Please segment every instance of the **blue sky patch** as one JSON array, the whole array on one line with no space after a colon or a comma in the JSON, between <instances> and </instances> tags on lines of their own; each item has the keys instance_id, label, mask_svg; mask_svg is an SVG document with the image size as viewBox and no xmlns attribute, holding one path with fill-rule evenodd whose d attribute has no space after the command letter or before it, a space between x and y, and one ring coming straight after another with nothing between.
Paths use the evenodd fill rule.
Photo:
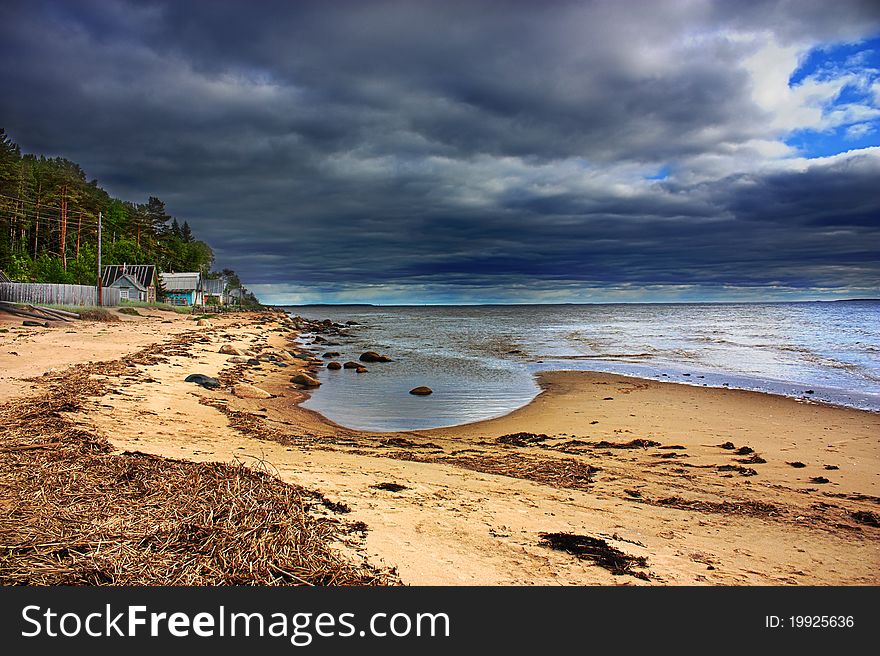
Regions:
<instances>
[{"instance_id":1,"label":"blue sky patch","mask_svg":"<svg viewBox=\"0 0 880 656\"><path fill-rule=\"evenodd\" d=\"M839 94L825 109L826 114L849 105L860 105L877 108L878 104L870 85L880 82L880 36L855 43L832 44L818 47L809 52L789 79L789 87L795 87L809 79L828 81L852 74L859 76L858 82L844 86ZM831 156L847 151L880 145L880 119L874 119L844 124L827 131L799 130L784 140L786 144L795 148L804 156L811 158Z\"/></svg>"}]
</instances>

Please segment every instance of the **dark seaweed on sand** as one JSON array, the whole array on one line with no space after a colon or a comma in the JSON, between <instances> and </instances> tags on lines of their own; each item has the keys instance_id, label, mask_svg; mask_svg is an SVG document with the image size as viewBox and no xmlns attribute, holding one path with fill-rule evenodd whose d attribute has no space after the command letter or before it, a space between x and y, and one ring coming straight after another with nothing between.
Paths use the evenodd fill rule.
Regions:
<instances>
[{"instance_id":1,"label":"dark seaweed on sand","mask_svg":"<svg viewBox=\"0 0 880 656\"><path fill-rule=\"evenodd\" d=\"M604 540L590 536L562 532L558 533L540 533L539 536L544 544L550 548L568 553L580 559L589 560L609 571L615 575L630 575L645 580L649 580L648 574L641 572L633 571L633 567L647 567L647 559L643 557L630 555L610 545Z\"/></svg>"},{"instance_id":2,"label":"dark seaweed on sand","mask_svg":"<svg viewBox=\"0 0 880 656\"><path fill-rule=\"evenodd\" d=\"M850 513L852 518L859 523L878 528L880 528L880 515L870 511L855 511Z\"/></svg>"},{"instance_id":3,"label":"dark seaweed on sand","mask_svg":"<svg viewBox=\"0 0 880 656\"><path fill-rule=\"evenodd\" d=\"M498 437L497 440L500 443L509 445L522 447L548 440L550 438L545 434L537 434L525 432L518 432L520 433L509 434Z\"/></svg>"},{"instance_id":4,"label":"dark seaweed on sand","mask_svg":"<svg viewBox=\"0 0 880 656\"><path fill-rule=\"evenodd\" d=\"M403 490L408 489L407 486L391 482L384 482L371 486L372 488L382 490L393 492L398 492Z\"/></svg>"},{"instance_id":5,"label":"dark seaweed on sand","mask_svg":"<svg viewBox=\"0 0 880 656\"><path fill-rule=\"evenodd\" d=\"M754 453L748 458L743 458L735 460L740 463L747 464L765 464L767 461L762 457L755 453Z\"/></svg>"},{"instance_id":6,"label":"dark seaweed on sand","mask_svg":"<svg viewBox=\"0 0 880 656\"><path fill-rule=\"evenodd\" d=\"M627 442L616 442L602 441L591 444L595 448L628 449L645 448L659 446L662 444L652 440L637 438Z\"/></svg>"}]
</instances>

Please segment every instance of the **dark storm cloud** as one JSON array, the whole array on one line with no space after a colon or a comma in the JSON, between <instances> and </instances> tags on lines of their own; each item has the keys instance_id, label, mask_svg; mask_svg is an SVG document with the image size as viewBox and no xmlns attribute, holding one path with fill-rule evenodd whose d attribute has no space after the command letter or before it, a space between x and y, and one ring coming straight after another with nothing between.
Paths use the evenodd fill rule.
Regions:
<instances>
[{"instance_id":1,"label":"dark storm cloud","mask_svg":"<svg viewBox=\"0 0 880 656\"><path fill-rule=\"evenodd\" d=\"M157 194L216 249L219 266L233 266L251 284L274 298L309 292L343 298L428 300L516 298L540 300L555 288L581 299L578 289L668 286L876 289L880 284L876 255L865 245L878 242L877 153L792 167L761 166L757 152L780 135L769 130L773 112L753 99L754 79L743 62L771 38L780 45L856 39L880 30L880 18L871 3L767 2L740 3L428 2L93 2L12 2L0 26L0 122L27 150L64 155L79 162L114 193L135 200ZM703 162L731 161L746 157L748 166L709 174ZM665 182L647 179L666 166L673 172Z\"/></svg>"}]
</instances>

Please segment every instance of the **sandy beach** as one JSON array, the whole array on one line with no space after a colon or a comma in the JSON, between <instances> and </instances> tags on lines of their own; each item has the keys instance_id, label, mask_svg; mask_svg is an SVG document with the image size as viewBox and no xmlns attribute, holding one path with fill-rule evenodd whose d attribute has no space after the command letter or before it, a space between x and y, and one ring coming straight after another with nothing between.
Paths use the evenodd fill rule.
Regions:
<instances>
[{"instance_id":1,"label":"sandy beach","mask_svg":"<svg viewBox=\"0 0 880 656\"><path fill-rule=\"evenodd\" d=\"M142 316L122 316L114 323L56 323L48 328L26 328L11 317L0 315L0 392L7 403L36 404L51 386L85 365L102 386L64 417L81 429L105 438L118 453L135 452L194 462L247 463L350 509L343 520L362 529L332 544L345 561L380 568L406 585L864 585L880 583L880 415L750 392L683 385L586 372L551 372L540 376L541 394L529 405L495 420L449 428L403 433L374 433L347 429L297 405L309 392L290 381L298 372L318 372L320 365L292 341L298 331L292 319L280 313L228 314L200 326L188 316L141 309ZM597 539L627 556L628 565L616 572L553 542L553 534L574 534ZM219 379L220 386L212 390L183 380L194 372ZM15 503L0 503L0 525L13 521ZM246 383L272 395L255 399ZM126 367L103 365L128 357Z\"/></svg>"}]
</instances>

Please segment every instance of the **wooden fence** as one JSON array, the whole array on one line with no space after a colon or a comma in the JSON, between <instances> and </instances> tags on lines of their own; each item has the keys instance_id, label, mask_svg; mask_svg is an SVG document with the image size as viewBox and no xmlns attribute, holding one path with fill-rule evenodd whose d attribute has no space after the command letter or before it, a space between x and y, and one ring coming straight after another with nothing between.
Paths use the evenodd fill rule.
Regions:
<instances>
[{"instance_id":1,"label":"wooden fence","mask_svg":"<svg viewBox=\"0 0 880 656\"><path fill-rule=\"evenodd\" d=\"M96 286L39 283L0 283L0 300L18 303L37 305L48 305L53 304L75 306L92 306L97 305L97 290ZM103 306L116 306L120 304L120 290L116 288L104 288L102 292Z\"/></svg>"}]
</instances>

